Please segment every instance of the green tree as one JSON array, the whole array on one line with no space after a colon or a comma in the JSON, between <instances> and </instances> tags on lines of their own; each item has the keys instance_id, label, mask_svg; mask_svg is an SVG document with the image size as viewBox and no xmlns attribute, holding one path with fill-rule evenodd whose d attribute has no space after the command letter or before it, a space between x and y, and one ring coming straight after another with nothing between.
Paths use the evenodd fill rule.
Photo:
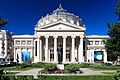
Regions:
<instances>
[{"instance_id":1,"label":"green tree","mask_svg":"<svg viewBox=\"0 0 120 80\"><path fill-rule=\"evenodd\" d=\"M107 40L106 45L106 50L108 54L108 60L113 61L117 60L118 56L120 56L120 22L114 22L116 23L112 23L114 24L107 23L107 25L109 29L107 33L108 34L110 38ZM118 0L117 4L116 5L116 12L114 13L116 13L118 17L118 21L120 20L120 0Z\"/></svg>"},{"instance_id":2,"label":"green tree","mask_svg":"<svg viewBox=\"0 0 120 80\"><path fill-rule=\"evenodd\" d=\"M113 61L117 60L117 57L120 56L120 23L119 22L115 22L117 23L113 23L111 26L110 23L108 27L109 29L107 34L111 37L107 40L106 44L106 48L108 55L108 60Z\"/></svg>"},{"instance_id":3,"label":"green tree","mask_svg":"<svg viewBox=\"0 0 120 80\"><path fill-rule=\"evenodd\" d=\"M118 20L120 20L120 0L118 0L118 1L116 5L116 12L115 12L118 17Z\"/></svg>"},{"instance_id":4,"label":"green tree","mask_svg":"<svg viewBox=\"0 0 120 80\"><path fill-rule=\"evenodd\" d=\"M3 26L4 28L4 25L8 23L8 20L6 19L2 19L0 16L0 30Z\"/></svg>"}]
</instances>

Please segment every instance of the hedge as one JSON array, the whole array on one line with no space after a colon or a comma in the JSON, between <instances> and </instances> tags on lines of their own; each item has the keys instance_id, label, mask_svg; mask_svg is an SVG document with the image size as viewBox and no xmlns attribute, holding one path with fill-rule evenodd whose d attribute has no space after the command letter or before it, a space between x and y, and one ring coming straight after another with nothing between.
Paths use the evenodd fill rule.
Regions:
<instances>
[{"instance_id":1,"label":"hedge","mask_svg":"<svg viewBox=\"0 0 120 80\"><path fill-rule=\"evenodd\" d=\"M34 80L33 77L34 76L27 75L23 76L25 75L18 76L14 77L16 76L8 76L4 75L3 77L2 75L0 80Z\"/></svg>"},{"instance_id":2,"label":"hedge","mask_svg":"<svg viewBox=\"0 0 120 80\"><path fill-rule=\"evenodd\" d=\"M15 77L16 76L7 76L3 75L5 76L1 76L1 80L16 80Z\"/></svg>"},{"instance_id":3,"label":"hedge","mask_svg":"<svg viewBox=\"0 0 120 80\"><path fill-rule=\"evenodd\" d=\"M114 80L114 76L108 76L98 75L94 76L96 75L90 76L52 76L40 75L39 77L38 75L38 80Z\"/></svg>"},{"instance_id":4,"label":"hedge","mask_svg":"<svg viewBox=\"0 0 120 80\"><path fill-rule=\"evenodd\" d=\"M65 66L65 70L68 70L70 72L79 71L80 68L79 65L75 64L70 64Z\"/></svg>"},{"instance_id":5,"label":"hedge","mask_svg":"<svg viewBox=\"0 0 120 80\"><path fill-rule=\"evenodd\" d=\"M33 79L33 76L29 76L28 75L24 76L16 76L18 77L12 76L2 76L2 78L0 80L115 80L114 77L115 76L112 76L108 75L110 76L106 75L99 75L85 76L81 76L75 75L77 76L73 75L75 76L72 75L72 76L67 75L69 76L63 75L65 76L56 76L58 75L55 76L51 75L53 76L43 75L38 75L38 79Z\"/></svg>"}]
</instances>

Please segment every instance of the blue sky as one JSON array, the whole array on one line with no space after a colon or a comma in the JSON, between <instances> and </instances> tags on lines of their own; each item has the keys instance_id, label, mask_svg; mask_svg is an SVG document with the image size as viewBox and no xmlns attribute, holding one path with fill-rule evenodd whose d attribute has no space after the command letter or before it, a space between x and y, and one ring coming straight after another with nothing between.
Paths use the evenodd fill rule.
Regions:
<instances>
[{"instance_id":1,"label":"blue sky","mask_svg":"<svg viewBox=\"0 0 120 80\"><path fill-rule=\"evenodd\" d=\"M37 22L42 16L46 16L48 13L52 13L59 5L61 3L63 8L67 10L69 12L74 14L75 15L80 17L83 21L86 26L86 34L89 35L106 35L106 33L108 29L106 25L107 22L114 23L112 22L116 22L117 17L115 14L115 8L117 1L118 0L0 0L0 15L4 18L9 20L8 24L3 28L2 29L8 30L12 32L17 35L20 34L34 34L34 28Z\"/></svg>"}]
</instances>

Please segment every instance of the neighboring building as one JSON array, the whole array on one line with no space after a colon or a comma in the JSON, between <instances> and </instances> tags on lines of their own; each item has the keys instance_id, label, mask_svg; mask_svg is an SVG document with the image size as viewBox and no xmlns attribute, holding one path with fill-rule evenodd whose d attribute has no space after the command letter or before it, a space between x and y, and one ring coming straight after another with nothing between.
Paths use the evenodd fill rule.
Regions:
<instances>
[{"instance_id":1,"label":"neighboring building","mask_svg":"<svg viewBox=\"0 0 120 80\"><path fill-rule=\"evenodd\" d=\"M23 62L30 61L34 61L34 36L32 35L21 35L17 36L18 35L14 36L13 37L13 43L14 47L13 45L14 51L14 62L18 61L16 60L18 59L20 63Z\"/></svg>"},{"instance_id":2,"label":"neighboring building","mask_svg":"<svg viewBox=\"0 0 120 80\"><path fill-rule=\"evenodd\" d=\"M108 38L108 36L95 36L97 35L90 36L86 36L86 30L85 26L82 21L79 17L67 12L67 10L63 9L60 5L56 10L55 9L51 15L47 14L47 16L41 18L38 22L34 29L35 29L35 31L34 35L14 35L13 38L14 57L14 61L15 63L18 59L20 63L25 62L33 61L34 63L39 62L58 63L58 57L57 48L59 44L62 44L63 46L63 62L61 63L77 63L88 62L92 63L97 62L107 62L107 54L105 50L104 41L104 40Z\"/></svg>"},{"instance_id":3,"label":"neighboring building","mask_svg":"<svg viewBox=\"0 0 120 80\"><path fill-rule=\"evenodd\" d=\"M7 64L8 63L12 60L13 60L12 46L12 33L8 31L4 30L0 30L0 64Z\"/></svg>"}]
</instances>

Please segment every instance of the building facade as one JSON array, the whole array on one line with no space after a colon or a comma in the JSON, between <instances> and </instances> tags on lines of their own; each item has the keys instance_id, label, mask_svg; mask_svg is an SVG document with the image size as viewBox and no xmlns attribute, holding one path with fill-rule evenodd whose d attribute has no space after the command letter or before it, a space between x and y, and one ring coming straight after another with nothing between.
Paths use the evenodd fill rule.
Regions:
<instances>
[{"instance_id":1,"label":"building facade","mask_svg":"<svg viewBox=\"0 0 120 80\"><path fill-rule=\"evenodd\" d=\"M12 45L13 47L12 42L12 33L8 31L4 30L1 30L0 33L0 64L6 64L10 62L11 59L12 61L13 57L12 54L13 56L12 49Z\"/></svg>"},{"instance_id":2,"label":"building facade","mask_svg":"<svg viewBox=\"0 0 120 80\"><path fill-rule=\"evenodd\" d=\"M24 62L28 62L30 61L35 63L38 62L59 63L58 62L58 54L57 49L60 43L61 44L62 44L63 49L62 54L62 63L66 64L67 63L77 63L88 62L92 63L97 62L107 62L107 55L104 44L104 40L108 38L108 36L98 36L96 35L86 36L86 30L85 26L80 18L77 16L68 12L60 6L55 10L54 10L52 14L48 14L44 17L41 18L37 23L34 29L35 29L35 31L34 35L15 35L12 37L13 41L13 45L14 61L15 63L18 59L20 63Z\"/></svg>"}]
</instances>

